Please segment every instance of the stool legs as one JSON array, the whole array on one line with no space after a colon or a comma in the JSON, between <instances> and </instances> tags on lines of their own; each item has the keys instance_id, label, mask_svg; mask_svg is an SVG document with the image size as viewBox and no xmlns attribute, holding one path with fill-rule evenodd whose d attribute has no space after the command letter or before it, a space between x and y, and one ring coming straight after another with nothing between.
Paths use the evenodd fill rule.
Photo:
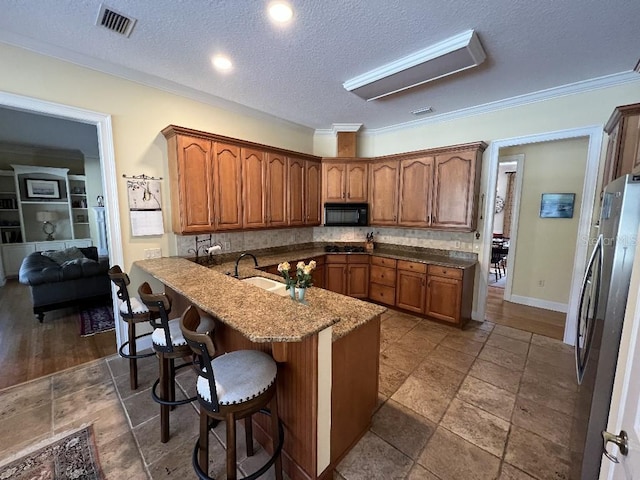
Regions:
<instances>
[{"instance_id":1,"label":"stool legs","mask_svg":"<svg viewBox=\"0 0 640 480\"><path fill-rule=\"evenodd\" d=\"M137 355L135 324L134 322L128 322L128 332L129 346L128 344L129 355L133 356ZM130 386L131 390L136 390L138 386L137 358L129 358Z\"/></svg>"},{"instance_id":2,"label":"stool legs","mask_svg":"<svg viewBox=\"0 0 640 480\"><path fill-rule=\"evenodd\" d=\"M237 476L236 475L236 432L235 415L232 413L227 414L225 419L226 423L226 460L227 480L236 480Z\"/></svg>"},{"instance_id":3,"label":"stool legs","mask_svg":"<svg viewBox=\"0 0 640 480\"><path fill-rule=\"evenodd\" d=\"M280 443L279 426L279 419L277 397L276 393L272 398L270 402L271 417L272 437L272 446L274 453L278 447ZM282 464L281 455L279 454L275 460L275 468L276 480L282 480Z\"/></svg>"},{"instance_id":4,"label":"stool legs","mask_svg":"<svg viewBox=\"0 0 640 480\"><path fill-rule=\"evenodd\" d=\"M209 418L202 406L200 406L200 426L198 454L198 463L200 467L203 472L208 472L208 460L209 438Z\"/></svg>"},{"instance_id":5,"label":"stool legs","mask_svg":"<svg viewBox=\"0 0 640 480\"><path fill-rule=\"evenodd\" d=\"M159 389L159 397L163 400L169 400L170 388L169 384L170 382L170 361L162 353L158 353L159 363L159 374L160 378ZM161 442L164 443L168 442L169 438L169 417L170 407L169 405L161 404L160 408L161 412L160 418L161 426Z\"/></svg>"},{"instance_id":6,"label":"stool legs","mask_svg":"<svg viewBox=\"0 0 640 480\"><path fill-rule=\"evenodd\" d=\"M247 452L247 456L253 456L254 454L253 442L252 423L252 416L248 416L244 418L245 436L246 448Z\"/></svg>"}]
</instances>

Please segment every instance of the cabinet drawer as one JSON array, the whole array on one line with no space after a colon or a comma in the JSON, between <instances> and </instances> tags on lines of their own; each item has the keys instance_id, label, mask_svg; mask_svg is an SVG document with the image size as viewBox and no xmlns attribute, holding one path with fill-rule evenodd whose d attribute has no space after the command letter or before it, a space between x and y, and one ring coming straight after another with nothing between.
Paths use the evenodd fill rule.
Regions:
<instances>
[{"instance_id":1,"label":"cabinet drawer","mask_svg":"<svg viewBox=\"0 0 640 480\"><path fill-rule=\"evenodd\" d=\"M395 288L393 287L382 285L375 283L371 283L369 287L369 298L372 300L389 305L393 306L395 303Z\"/></svg>"},{"instance_id":2,"label":"cabinet drawer","mask_svg":"<svg viewBox=\"0 0 640 480\"><path fill-rule=\"evenodd\" d=\"M370 271L370 280L372 283L376 283L392 287L395 287L396 283L396 272L395 268L383 267L376 265L372 265Z\"/></svg>"},{"instance_id":3,"label":"cabinet drawer","mask_svg":"<svg viewBox=\"0 0 640 480\"><path fill-rule=\"evenodd\" d=\"M343 254L328 254L327 253L325 262L328 264L335 263L347 264L347 255Z\"/></svg>"},{"instance_id":4,"label":"cabinet drawer","mask_svg":"<svg viewBox=\"0 0 640 480\"><path fill-rule=\"evenodd\" d=\"M351 264L369 264L369 255L356 254L352 254L347 256L348 258L348 263Z\"/></svg>"},{"instance_id":5,"label":"cabinet drawer","mask_svg":"<svg viewBox=\"0 0 640 480\"><path fill-rule=\"evenodd\" d=\"M446 276L444 277L452 278L461 279L463 275L463 270L458 268L446 267L433 265L429 265L428 269L428 273L431 275Z\"/></svg>"},{"instance_id":6,"label":"cabinet drawer","mask_svg":"<svg viewBox=\"0 0 640 480\"><path fill-rule=\"evenodd\" d=\"M419 273L427 273L427 265L422 263L415 262L411 262L400 260L398 260L397 267L400 270L411 271Z\"/></svg>"},{"instance_id":7,"label":"cabinet drawer","mask_svg":"<svg viewBox=\"0 0 640 480\"><path fill-rule=\"evenodd\" d=\"M376 256L372 256L371 259L371 265L376 265L384 267L396 268L396 266L397 260L389 258Z\"/></svg>"}]
</instances>

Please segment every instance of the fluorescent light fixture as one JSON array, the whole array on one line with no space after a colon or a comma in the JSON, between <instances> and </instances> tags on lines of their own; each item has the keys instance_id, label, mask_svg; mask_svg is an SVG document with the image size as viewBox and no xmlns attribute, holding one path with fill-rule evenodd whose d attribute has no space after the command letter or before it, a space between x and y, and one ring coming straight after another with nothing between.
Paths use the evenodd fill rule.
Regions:
<instances>
[{"instance_id":1,"label":"fluorescent light fixture","mask_svg":"<svg viewBox=\"0 0 640 480\"><path fill-rule=\"evenodd\" d=\"M228 57L221 55L216 55L212 60L213 65L218 71L223 72L227 72L232 69L233 65L231 61Z\"/></svg>"},{"instance_id":2,"label":"fluorescent light fixture","mask_svg":"<svg viewBox=\"0 0 640 480\"><path fill-rule=\"evenodd\" d=\"M368 101L373 100L459 72L479 65L486 59L486 55L474 30L469 30L424 49L365 73L344 82L343 87Z\"/></svg>"},{"instance_id":3,"label":"fluorescent light fixture","mask_svg":"<svg viewBox=\"0 0 640 480\"><path fill-rule=\"evenodd\" d=\"M292 19L293 15L293 11L291 7L288 3L281 1L274 1L269 5L268 10L269 15L272 20L278 23L287 23Z\"/></svg>"}]
</instances>

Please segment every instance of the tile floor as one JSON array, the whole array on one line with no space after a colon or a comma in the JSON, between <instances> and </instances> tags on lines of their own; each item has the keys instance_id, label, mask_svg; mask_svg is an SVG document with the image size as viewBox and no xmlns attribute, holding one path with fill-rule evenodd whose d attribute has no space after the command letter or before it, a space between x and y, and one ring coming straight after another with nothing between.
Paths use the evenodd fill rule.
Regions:
<instances>
[{"instance_id":1,"label":"tile floor","mask_svg":"<svg viewBox=\"0 0 640 480\"><path fill-rule=\"evenodd\" d=\"M571 418L576 392L571 348L558 341L519 330L490 323L475 323L462 331L389 310L383 317L381 337L379 407L373 419L371 429L337 467L334 478L339 480L378 479L460 479L543 480L568 478L569 458L567 448ZM195 405L180 406L171 413L171 439L166 445L159 442L159 407L151 400L149 389L157 374L155 358L141 360L139 375L141 384L137 392L129 391L127 362L118 357L111 357L75 369L0 391L0 460L37 441L84 424L93 423L103 470L109 479L142 479L195 478L191 465L191 453L197 434L198 423ZM217 478L224 479L224 427L221 423L213 433L212 450L211 467ZM239 431L240 474L250 469L266 455L259 447L255 457L247 458ZM193 394L193 379L186 371L177 376L181 394Z\"/></svg>"}]
</instances>

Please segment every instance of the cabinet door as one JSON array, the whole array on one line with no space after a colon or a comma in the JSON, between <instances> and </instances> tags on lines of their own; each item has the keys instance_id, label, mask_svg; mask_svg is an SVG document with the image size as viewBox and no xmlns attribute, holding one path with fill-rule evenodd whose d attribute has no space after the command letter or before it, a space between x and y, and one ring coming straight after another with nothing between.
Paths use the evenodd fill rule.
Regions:
<instances>
[{"instance_id":1,"label":"cabinet door","mask_svg":"<svg viewBox=\"0 0 640 480\"><path fill-rule=\"evenodd\" d=\"M346 192L346 202L363 203L367 202L368 169L368 165L365 163L358 163L354 164L346 164L346 184L345 188Z\"/></svg>"},{"instance_id":2,"label":"cabinet door","mask_svg":"<svg viewBox=\"0 0 640 480\"><path fill-rule=\"evenodd\" d=\"M305 222L307 226L320 225L321 221L321 167L319 163L310 161L306 161L305 169L306 173L306 184L305 191L306 195L305 206L306 211Z\"/></svg>"},{"instance_id":3,"label":"cabinet door","mask_svg":"<svg viewBox=\"0 0 640 480\"><path fill-rule=\"evenodd\" d=\"M623 149L620 164L620 176L633 172L637 172L637 170L640 166L640 114L636 115L630 115L625 118L623 128L623 136L624 136L622 148Z\"/></svg>"},{"instance_id":4,"label":"cabinet door","mask_svg":"<svg viewBox=\"0 0 640 480\"><path fill-rule=\"evenodd\" d=\"M470 231L475 227L475 206L477 195L478 182L476 168L476 150L467 150L444 155L440 155L435 158L432 221L432 227L451 228Z\"/></svg>"},{"instance_id":5,"label":"cabinet door","mask_svg":"<svg viewBox=\"0 0 640 480\"><path fill-rule=\"evenodd\" d=\"M441 320L456 324L460 323L461 296L462 280L439 276L429 275L428 278L426 303L425 312L428 316Z\"/></svg>"},{"instance_id":6,"label":"cabinet door","mask_svg":"<svg viewBox=\"0 0 640 480\"><path fill-rule=\"evenodd\" d=\"M292 226L304 224L305 209L304 208L304 185L305 167L303 159L289 158L288 166L289 174L289 180L288 184L289 194L289 217L288 225Z\"/></svg>"},{"instance_id":7,"label":"cabinet door","mask_svg":"<svg viewBox=\"0 0 640 480\"><path fill-rule=\"evenodd\" d=\"M367 298L369 289L369 264L348 264L348 280L347 295L358 298Z\"/></svg>"},{"instance_id":8,"label":"cabinet door","mask_svg":"<svg viewBox=\"0 0 640 480\"><path fill-rule=\"evenodd\" d=\"M323 177L323 202L341 202L345 200L345 194L346 172L345 165L341 163L325 163L322 165Z\"/></svg>"},{"instance_id":9,"label":"cabinet door","mask_svg":"<svg viewBox=\"0 0 640 480\"><path fill-rule=\"evenodd\" d=\"M397 224L397 195L399 163L395 162L385 162L373 163L370 168L370 179L369 183L370 191L369 199L370 207L370 214L369 223L373 225L393 225Z\"/></svg>"},{"instance_id":10,"label":"cabinet door","mask_svg":"<svg viewBox=\"0 0 640 480\"><path fill-rule=\"evenodd\" d=\"M266 180L267 165L264 152L257 150L241 148L242 164L242 181L243 203L243 228L260 228L265 227L267 223L266 206L266 199L268 190Z\"/></svg>"},{"instance_id":11,"label":"cabinet door","mask_svg":"<svg viewBox=\"0 0 640 480\"><path fill-rule=\"evenodd\" d=\"M267 207L268 223L269 226L283 226L287 225L287 162L286 157L278 154L268 153L268 172L267 195L268 203Z\"/></svg>"},{"instance_id":12,"label":"cabinet door","mask_svg":"<svg viewBox=\"0 0 640 480\"><path fill-rule=\"evenodd\" d=\"M347 277L347 264L339 264L327 263L325 267L325 289L338 293L346 295L347 293L347 285L346 281Z\"/></svg>"},{"instance_id":13,"label":"cabinet door","mask_svg":"<svg viewBox=\"0 0 640 480\"><path fill-rule=\"evenodd\" d=\"M398 270L396 284L396 306L413 312L424 313L425 291L425 274L417 272Z\"/></svg>"},{"instance_id":14,"label":"cabinet door","mask_svg":"<svg viewBox=\"0 0 640 480\"><path fill-rule=\"evenodd\" d=\"M433 157L427 157L400 161L400 176L398 216L398 224L403 226L422 227L426 227L430 225L431 221L431 196L433 181L433 166L434 162Z\"/></svg>"},{"instance_id":15,"label":"cabinet door","mask_svg":"<svg viewBox=\"0 0 640 480\"><path fill-rule=\"evenodd\" d=\"M177 139L177 150L175 160L177 164L177 192L173 191L172 195L178 195L178 202L172 201L172 205L178 205L178 209L174 209L173 215L173 229L179 233L211 232L214 226L213 193L213 163L210 141L189 136L179 135Z\"/></svg>"},{"instance_id":16,"label":"cabinet door","mask_svg":"<svg viewBox=\"0 0 640 480\"><path fill-rule=\"evenodd\" d=\"M241 229L242 225L242 204L241 191L242 173L240 157L240 147L234 145L215 142L215 150L214 177L213 186L215 202L214 208L216 219L215 225L217 230Z\"/></svg>"}]
</instances>

